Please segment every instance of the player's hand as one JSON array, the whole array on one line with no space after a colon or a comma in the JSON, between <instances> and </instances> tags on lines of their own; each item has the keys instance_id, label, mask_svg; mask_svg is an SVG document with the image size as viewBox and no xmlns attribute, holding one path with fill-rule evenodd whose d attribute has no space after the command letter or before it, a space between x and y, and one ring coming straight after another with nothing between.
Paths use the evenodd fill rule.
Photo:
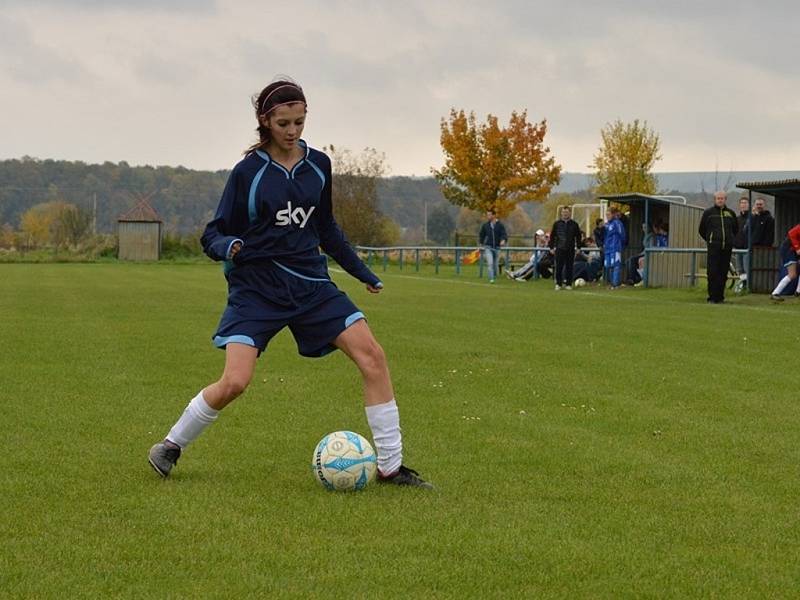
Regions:
<instances>
[{"instance_id":1,"label":"player's hand","mask_svg":"<svg viewBox=\"0 0 800 600\"><path fill-rule=\"evenodd\" d=\"M379 283L375 286L371 286L373 285L367 284L366 287L367 291L374 294L380 293L380 292L383 288L383 283Z\"/></svg>"},{"instance_id":2,"label":"player's hand","mask_svg":"<svg viewBox=\"0 0 800 600\"><path fill-rule=\"evenodd\" d=\"M237 253L241 250L242 244L243 243L236 241L232 246L230 250L230 257L231 259L236 256Z\"/></svg>"}]
</instances>

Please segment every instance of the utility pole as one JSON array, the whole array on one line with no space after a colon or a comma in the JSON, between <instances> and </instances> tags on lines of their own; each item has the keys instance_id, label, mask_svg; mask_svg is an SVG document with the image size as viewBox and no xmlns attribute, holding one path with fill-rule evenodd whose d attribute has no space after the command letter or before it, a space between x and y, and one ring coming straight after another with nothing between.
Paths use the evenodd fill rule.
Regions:
<instances>
[{"instance_id":1,"label":"utility pole","mask_svg":"<svg viewBox=\"0 0 800 600\"><path fill-rule=\"evenodd\" d=\"M427 242L428 238L428 203L427 198L424 202L424 210L423 233L423 241Z\"/></svg>"}]
</instances>

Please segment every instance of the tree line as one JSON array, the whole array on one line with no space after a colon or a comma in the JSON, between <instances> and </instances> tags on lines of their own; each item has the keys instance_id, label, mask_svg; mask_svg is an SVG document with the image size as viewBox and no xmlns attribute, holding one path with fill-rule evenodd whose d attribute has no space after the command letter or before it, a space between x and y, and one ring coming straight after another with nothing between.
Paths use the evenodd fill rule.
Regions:
<instances>
[{"instance_id":1,"label":"tree line","mask_svg":"<svg viewBox=\"0 0 800 600\"><path fill-rule=\"evenodd\" d=\"M442 168L432 169L433 179L389 178L385 155L370 147L359 153L333 146L327 147L336 176L333 189L335 217L354 244L381 246L402 243L452 244L454 231L476 231L485 210L493 207L507 223L512 233L530 235L534 228L550 224L551 205L587 201L593 194L633 191L655 194L657 183L651 169L660 156L659 136L642 121L608 123L601 131L601 145L593 159L596 187L579 197L551 193L560 180L561 168L546 143L547 121L529 122L526 111L512 113L507 126L502 124L491 114L480 124L474 114L454 109L441 123L441 144L445 159ZM98 164L25 158L0 161L0 248L44 248L105 251L114 244L117 219L143 197L148 197L164 223L165 244L179 253L198 253L197 237L203 225L212 218L229 171L196 171L181 167L130 166L127 162Z\"/></svg>"}]
</instances>

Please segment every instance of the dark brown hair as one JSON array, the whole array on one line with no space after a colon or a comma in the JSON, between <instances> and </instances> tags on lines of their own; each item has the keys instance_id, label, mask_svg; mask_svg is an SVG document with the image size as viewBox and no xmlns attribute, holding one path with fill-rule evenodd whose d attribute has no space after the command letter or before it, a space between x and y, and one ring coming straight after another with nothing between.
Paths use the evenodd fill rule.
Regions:
<instances>
[{"instance_id":1,"label":"dark brown hair","mask_svg":"<svg viewBox=\"0 0 800 600\"><path fill-rule=\"evenodd\" d=\"M298 84L288 79L281 78L267 85L259 94L253 96L252 100L258 125L256 130L259 135L259 141L247 148L245 155L263 148L270 142L269 128L262 124L262 119L280 105L302 103L307 107L306 99L302 89Z\"/></svg>"}]
</instances>

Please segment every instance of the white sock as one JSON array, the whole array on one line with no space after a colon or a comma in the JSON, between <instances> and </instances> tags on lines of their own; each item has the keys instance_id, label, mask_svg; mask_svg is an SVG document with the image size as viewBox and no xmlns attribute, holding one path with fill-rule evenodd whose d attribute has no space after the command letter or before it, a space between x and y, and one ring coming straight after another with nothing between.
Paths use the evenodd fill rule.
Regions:
<instances>
[{"instance_id":1,"label":"white sock","mask_svg":"<svg viewBox=\"0 0 800 600\"><path fill-rule=\"evenodd\" d=\"M381 474L394 474L402 464L402 441L399 423L399 412L395 400L393 399L386 403L365 407L368 423L371 428L377 454L377 466Z\"/></svg>"},{"instance_id":2,"label":"white sock","mask_svg":"<svg viewBox=\"0 0 800 600\"><path fill-rule=\"evenodd\" d=\"M170 442L174 443L182 449L197 438L205 428L217 419L219 411L211 408L206 402L201 391L190 402L179 419L171 429L166 438Z\"/></svg>"},{"instance_id":3,"label":"white sock","mask_svg":"<svg viewBox=\"0 0 800 600\"><path fill-rule=\"evenodd\" d=\"M783 277L774 290L773 289L772 295L781 295L782 291L786 288L788 284L792 281L788 275Z\"/></svg>"}]
</instances>

